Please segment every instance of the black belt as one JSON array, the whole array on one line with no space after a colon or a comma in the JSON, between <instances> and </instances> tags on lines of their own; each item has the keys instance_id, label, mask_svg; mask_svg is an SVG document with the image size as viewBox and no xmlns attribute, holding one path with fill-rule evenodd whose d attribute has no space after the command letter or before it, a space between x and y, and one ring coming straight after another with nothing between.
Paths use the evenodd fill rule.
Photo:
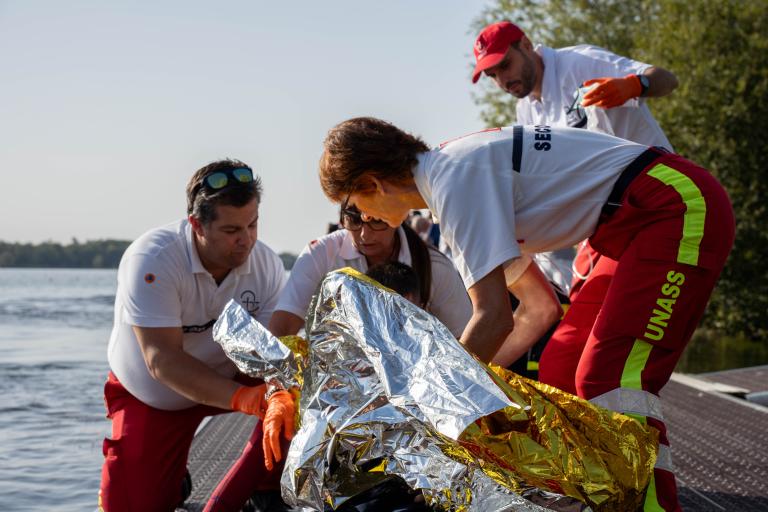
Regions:
<instances>
[{"instance_id":1,"label":"black belt","mask_svg":"<svg viewBox=\"0 0 768 512\"><path fill-rule=\"evenodd\" d=\"M603 206L602 211L603 216L611 216L621 204L621 200L626 189L638 174L646 168L658 158L664 154L668 153L667 149L660 147L649 147L628 165L622 172L611 191L607 200Z\"/></svg>"},{"instance_id":2,"label":"black belt","mask_svg":"<svg viewBox=\"0 0 768 512\"><path fill-rule=\"evenodd\" d=\"M521 170L522 148L523 140L523 126L519 125L513 125L513 170L519 173Z\"/></svg>"}]
</instances>

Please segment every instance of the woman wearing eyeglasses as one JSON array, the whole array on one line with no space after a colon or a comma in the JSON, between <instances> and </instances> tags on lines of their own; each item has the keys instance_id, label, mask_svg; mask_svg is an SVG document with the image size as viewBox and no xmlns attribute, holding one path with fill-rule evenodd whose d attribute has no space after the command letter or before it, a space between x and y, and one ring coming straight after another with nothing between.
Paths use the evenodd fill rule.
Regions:
<instances>
[{"instance_id":1,"label":"woman wearing eyeglasses","mask_svg":"<svg viewBox=\"0 0 768 512\"><path fill-rule=\"evenodd\" d=\"M269 325L270 331L277 336L296 334L304 325L304 319L312 297L327 272L348 266L363 272L375 265L396 261L412 266L419 278L422 307L440 319L458 339L472 313L472 307L460 277L450 260L433 247L426 245L412 229L404 224L395 229L377 218L363 221L358 210L343 204L341 209L340 224L344 229L331 233L311 242L298 257Z\"/></svg>"}]
</instances>

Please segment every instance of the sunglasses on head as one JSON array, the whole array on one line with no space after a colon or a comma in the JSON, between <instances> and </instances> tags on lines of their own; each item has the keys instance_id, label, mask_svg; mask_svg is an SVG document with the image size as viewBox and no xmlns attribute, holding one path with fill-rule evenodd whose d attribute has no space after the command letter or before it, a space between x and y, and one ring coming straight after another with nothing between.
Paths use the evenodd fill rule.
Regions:
<instances>
[{"instance_id":1,"label":"sunglasses on head","mask_svg":"<svg viewBox=\"0 0 768 512\"><path fill-rule=\"evenodd\" d=\"M210 174L204 178L203 183L207 188L214 190L219 190L225 187L231 183L239 183L244 184L254 182L252 170L245 168L237 168L235 169L228 169Z\"/></svg>"},{"instance_id":2,"label":"sunglasses on head","mask_svg":"<svg viewBox=\"0 0 768 512\"><path fill-rule=\"evenodd\" d=\"M363 225L367 225L372 231L382 231L390 227L385 221L378 219L373 219L366 221L362 220L362 215L358 210L351 208L341 208L341 223L344 228L350 231L358 231L362 229Z\"/></svg>"}]
</instances>

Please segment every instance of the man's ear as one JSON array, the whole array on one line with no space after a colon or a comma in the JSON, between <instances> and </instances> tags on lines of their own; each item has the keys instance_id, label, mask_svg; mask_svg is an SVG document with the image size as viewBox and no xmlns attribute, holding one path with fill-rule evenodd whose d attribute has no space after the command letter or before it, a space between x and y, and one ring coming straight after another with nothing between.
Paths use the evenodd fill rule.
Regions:
<instances>
[{"instance_id":1,"label":"man's ear","mask_svg":"<svg viewBox=\"0 0 768 512\"><path fill-rule=\"evenodd\" d=\"M533 50L533 46L531 42L527 37L527 36L523 35L520 41L520 47L528 51L529 51Z\"/></svg>"},{"instance_id":2,"label":"man's ear","mask_svg":"<svg viewBox=\"0 0 768 512\"><path fill-rule=\"evenodd\" d=\"M189 215L188 220L191 226L193 231L196 235L201 236L203 235L203 232L202 225L198 218L194 217L193 215Z\"/></svg>"}]
</instances>

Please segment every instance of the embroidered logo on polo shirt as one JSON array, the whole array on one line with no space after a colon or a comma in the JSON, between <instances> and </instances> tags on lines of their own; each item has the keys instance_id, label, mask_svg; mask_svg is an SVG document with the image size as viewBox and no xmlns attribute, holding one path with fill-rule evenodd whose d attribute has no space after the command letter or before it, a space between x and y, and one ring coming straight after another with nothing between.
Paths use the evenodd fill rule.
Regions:
<instances>
[{"instance_id":1,"label":"embroidered logo on polo shirt","mask_svg":"<svg viewBox=\"0 0 768 512\"><path fill-rule=\"evenodd\" d=\"M152 273L146 273L144 277L144 279L145 283L149 284L153 284L156 280L156 276Z\"/></svg>"},{"instance_id":2,"label":"embroidered logo on polo shirt","mask_svg":"<svg viewBox=\"0 0 768 512\"><path fill-rule=\"evenodd\" d=\"M257 298L255 293L250 290L246 290L240 295L240 300L242 304L249 313L254 314L260 310L260 302Z\"/></svg>"}]
</instances>

